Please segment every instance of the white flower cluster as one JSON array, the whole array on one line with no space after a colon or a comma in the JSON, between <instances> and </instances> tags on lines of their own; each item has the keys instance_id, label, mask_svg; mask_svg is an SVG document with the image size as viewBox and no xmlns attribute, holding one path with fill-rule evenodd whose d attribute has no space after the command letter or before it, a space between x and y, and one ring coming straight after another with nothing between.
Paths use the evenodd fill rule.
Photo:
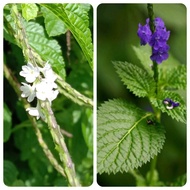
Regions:
<instances>
[{"instance_id":1,"label":"white flower cluster","mask_svg":"<svg viewBox=\"0 0 190 190\"><path fill-rule=\"evenodd\" d=\"M37 66L35 67L30 63L24 66L22 66L22 70L20 73L21 76L25 77L25 79L29 84L22 82L23 86L19 87L22 92L21 97L26 98L28 102L32 102L36 96L39 100L43 101L47 100L51 103L57 96L58 94L57 85L55 82L56 78L57 78L55 74L54 74L50 64L47 62L43 68L41 68ZM25 110L28 111L30 115L35 116L36 116L38 120L40 117L44 117L41 110L40 106L38 101L37 106L38 107L34 107L28 108Z\"/></svg>"}]
</instances>

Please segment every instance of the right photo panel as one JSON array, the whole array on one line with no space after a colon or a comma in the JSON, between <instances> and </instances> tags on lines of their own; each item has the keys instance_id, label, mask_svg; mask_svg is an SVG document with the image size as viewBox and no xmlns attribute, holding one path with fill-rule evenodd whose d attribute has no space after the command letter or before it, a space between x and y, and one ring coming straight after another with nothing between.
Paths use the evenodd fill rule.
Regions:
<instances>
[{"instance_id":1,"label":"right photo panel","mask_svg":"<svg viewBox=\"0 0 190 190\"><path fill-rule=\"evenodd\" d=\"M187 53L186 49L187 43L187 10L185 4L100 4L97 9L97 182L99 186L184 186L186 183L187 161L186 99L186 90L187 80L186 75Z\"/></svg>"}]
</instances>

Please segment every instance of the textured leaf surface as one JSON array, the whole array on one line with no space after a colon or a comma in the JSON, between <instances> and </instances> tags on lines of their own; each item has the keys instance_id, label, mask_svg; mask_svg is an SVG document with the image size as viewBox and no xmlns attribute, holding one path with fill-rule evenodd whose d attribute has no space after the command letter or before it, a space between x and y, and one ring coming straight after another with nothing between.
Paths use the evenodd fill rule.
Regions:
<instances>
[{"instance_id":1,"label":"textured leaf surface","mask_svg":"<svg viewBox=\"0 0 190 190\"><path fill-rule=\"evenodd\" d=\"M44 6L57 16L61 20L63 21L66 26L71 32L79 44L82 50L92 69L93 69L93 48L92 43L91 32L89 28L88 14L83 7L79 4L42 4L40 5Z\"/></svg>"},{"instance_id":2,"label":"textured leaf surface","mask_svg":"<svg viewBox=\"0 0 190 190\"><path fill-rule=\"evenodd\" d=\"M44 59L42 60L48 61L52 66L55 72L57 73L64 78L65 78L65 71L64 66L65 64L63 59L62 54L61 48L57 41L47 37L47 35L46 35L43 27L37 23L33 22L24 23L26 24L26 31L29 42L29 43L34 50Z\"/></svg>"},{"instance_id":3,"label":"textured leaf surface","mask_svg":"<svg viewBox=\"0 0 190 190\"><path fill-rule=\"evenodd\" d=\"M160 75L159 80L160 86L165 87L163 88L174 89L186 89L186 85L187 81L186 76L187 78L186 70L186 66L184 65L178 65L178 66L166 69L160 68Z\"/></svg>"},{"instance_id":4,"label":"textured leaf surface","mask_svg":"<svg viewBox=\"0 0 190 190\"><path fill-rule=\"evenodd\" d=\"M186 123L186 108L184 100L176 93L167 91L163 91L158 94L157 98L151 98L150 100L153 105L159 109L164 113L166 113L174 119L181 122ZM163 101L165 98L169 98L176 102L179 102L180 104L179 106L174 108L170 110L167 109L163 103Z\"/></svg>"},{"instance_id":5,"label":"textured leaf surface","mask_svg":"<svg viewBox=\"0 0 190 190\"><path fill-rule=\"evenodd\" d=\"M41 7L41 9L43 13L44 19L46 30L49 36L55 36L66 33L67 29L67 28L62 20L61 20L54 14L48 9L44 7Z\"/></svg>"},{"instance_id":6,"label":"textured leaf surface","mask_svg":"<svg viewBox=\"0 0 190 190\"><path fill-rule=\"evenodd\" d=\"M153 79L149 73L147 73L147 71L133 64L127 62L123 62L117 61L118 62L113 62L116 69L116 71L125 85L126 85L128 89L134 93L135 95L140 97L151 96L155 91L155 83Z\"/></svg>"},{"instance_id":7,"label":"textured leaf surface","mask_svg":"<svg viewBox=\"0 0 190 190\"><path fill-rule=\"evenodd\" d=\"M154 125L148 125L146 120L152 117L152 113L147 113L133 105L127 103L121 100L111 100L101 105L98 111L98 131L97 135L98 155L97 157L98 171L100 174L104 172L108 173L127 172L132 169L140 167L144 163L148 162L152 158L159 153L163 146L165 139L165 129L161 125L157 123Z\"/></svg>"}]
</instances>

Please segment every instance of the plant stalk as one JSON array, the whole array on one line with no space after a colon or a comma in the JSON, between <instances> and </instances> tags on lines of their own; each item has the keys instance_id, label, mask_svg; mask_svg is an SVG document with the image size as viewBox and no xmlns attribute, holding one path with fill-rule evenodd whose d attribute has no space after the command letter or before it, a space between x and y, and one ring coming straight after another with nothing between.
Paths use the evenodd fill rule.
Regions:
<instances>
[{"instance_id":1,"label":"plant stalk","mask_svg":"<svg viewBox=\"0 0 190 190\"><path fill-rule=\"evenodd\" d=\"M65 177L66 176L64 171L63 167L59 165L59 164L55 158L52 153L49 149L45 141L44 141L41 133L37 126L37 123L34 117L33 117L28 114L28 117L32 124L34 128L37 138L38 141L40 146L42 147L43 151L48 159L52 165L61 175ZM20 85L16 78L14 76L9 68L4 63L4 75L5 77L16 93L19 98L21 96ZM29 107L30 107L30 105L26 100L22 98L21 100L25 108L25 109Z\"/></svg>"},{"instance_id":2,"label":"plant stalk","mask_svg":"<svg viewBox=\"0 0 190 190\"><path fill-rule=\"evenodd\" d=\"M154 21L154 17L153 4L149 4L149 3L147 4L148 16L150 20L150 28L152 32L153 34L155 30ZM151 160L150 172L150 176L147 182L149 186L152 184L153 177L155 168L156 168L157 158L157 156L155 156L154 159ZM155 91L156 96L158 92L158 65L154 60L153 62L153 67L152 67L154 74L154 79L156 86ZM160 122L161 117L161 113L160 110L159 110L152 105L156 119L157 122ZM153 47L152 49L152 54L153 52Z\"/></svg>"},{"instance_id":3,"label":"plant stalk","mask_svg":"<svg viewBox=\"0 0 190 190\"><path fill-rule=\"evenodd\" d=\"M60 160L62 161L64 169L64 175L65 173L67 179L70 186L81 186L78 179L77 178L75 171L74 163L72 161L65 142L63 135L61 134L59 126L56 121L53 111L52 111L50 103L46 100L47 101L39 101L43 110L45 114L50 131L55 144L57 150L60 156ZM21 48L23 52L24 56L26 60L31 62L32 64L36 66L37 64L42 65L44 65L44 63L38 54L36 54L30 46L27 38L24 26L23 26L20 13L19 13L16 5L12 5L12 16L15 21L16 25L16 30L13 32L18 44ZM78 97L80 93L79 92L77 95L77 99ZM74 93L76 94L75 90Z\"/></svg>"},{"instance_id":4,"label":"plant stalk","mask_svg":"<svg viewBox=\"0 0 190 190\"><path fill-rule=\"evenodd\" d=\"M66 174L68 182L69 182L70 186L81 186L76 175L75 170L74 163L73 163L68 150L63 136L60 130L60 128L56 121L54 114L51 108L50 104L46 99L45 103L44 110L48 111L45 113L46 115L48 125L52 136L57 149L60 156L61 161L63 162L65 174Z\"/></svg>"}]
</instances>

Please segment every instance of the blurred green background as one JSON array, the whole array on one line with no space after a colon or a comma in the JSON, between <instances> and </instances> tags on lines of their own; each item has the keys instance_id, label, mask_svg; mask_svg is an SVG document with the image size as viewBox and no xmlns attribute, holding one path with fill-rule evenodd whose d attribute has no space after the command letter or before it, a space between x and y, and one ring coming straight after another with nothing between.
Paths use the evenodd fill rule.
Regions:
<instances>
[{"instance_id":1,"label":"blurred green background","mask_svg":"<svg viewBox=\"0 0 190 190\"><path fill-rule=\"evenodd\" d=\"M147 8L147 4L100 4L97 9L97 104L98 106L106 100L116 98L122 98L135 103L139 106L143 108L148 105L148 101L143 98L137 98L127 90L120 80L113 67L112 61L127 61L135 64L139 62L131 46L139 46L140 41L137 35L138 24L141 23L143 26L148 15ZM175 185L176 179L180 176L186 173L186 125L175 121L168 117L167 115L163 114L162 117L162 121L166 129L166 141L163 149L158 156L157 167L160 180L163 181L166 186ZM186 7L182 4L155 4L153 5L155 17L161 17L165 23L166 27L170 32L170 37L168 43L170 47L170 52L169 50L170 57L172 56L182 64L186 64ZM99 175L97 177L98 184L102 186L121 186L126 185L131 186L135 186L135 179L129 174L123 174L119 173L115 175L109 175L105 174ZM150 167L150 163L148 163L139 168L139 172L145 176ZM181 93L186 97L186 91Z\"/></svg>"}]
</instances>

